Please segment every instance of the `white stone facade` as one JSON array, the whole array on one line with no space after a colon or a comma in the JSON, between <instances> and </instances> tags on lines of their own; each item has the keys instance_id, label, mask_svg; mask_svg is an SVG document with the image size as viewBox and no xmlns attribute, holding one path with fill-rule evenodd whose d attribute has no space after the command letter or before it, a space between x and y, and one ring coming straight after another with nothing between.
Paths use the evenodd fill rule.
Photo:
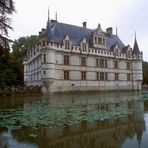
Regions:
<instances>
[{"instance_id":1,"label":"white stone facade","mask_svg":"<svg viewBox=\"0 0 148 148\"><path fill-rule=\"evenodd\" d=\"M103 33L102 38L102 44L96 44L90 48L89 44L85 38L81 41L79 45L73 45L70 35L66 35L62 43L53 42L48 39L44 34L45 30L40 33L40 42L32 49L28 50L28 54L26 59L24 62L24 81L27 86L33 85L37 85L42 86L43 93L65 92L80 91L91 91L114 90L141 90L142 78L142 52L137 53L133 55L133 50L130 46L126 46L123 53L117 44L112 50L107 50L106 36ZM94 39L94 35L92 38Z\"/></svg>"}]
</instances>

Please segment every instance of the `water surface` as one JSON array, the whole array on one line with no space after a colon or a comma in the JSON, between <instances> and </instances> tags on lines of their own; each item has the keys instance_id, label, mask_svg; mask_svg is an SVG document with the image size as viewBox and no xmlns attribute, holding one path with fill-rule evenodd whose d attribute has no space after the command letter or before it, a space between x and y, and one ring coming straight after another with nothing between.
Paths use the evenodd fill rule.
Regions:
<instances>
[{"instance_id":1,"label":"water surface","mask_svg":"<svg viewBox=\"0 0 148 148\"><path fill-rule=\"evenodd\" d=\"M111 92L91 93L83 94L85 93L73 94L64 94L47 96L43 96L9 97L0 97L0 147L17 148L121 148L146 148L148 144L148 112L148 91L144 91L140 92Z\"/></svg>"}]
</instances>

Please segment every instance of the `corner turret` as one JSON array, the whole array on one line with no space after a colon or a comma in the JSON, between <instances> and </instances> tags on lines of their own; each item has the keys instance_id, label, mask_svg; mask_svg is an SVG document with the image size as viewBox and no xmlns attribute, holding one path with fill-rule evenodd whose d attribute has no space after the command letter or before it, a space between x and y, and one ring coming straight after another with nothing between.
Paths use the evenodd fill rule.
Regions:
<instances>
[{"instance_id":1,"label":"corner turret","mask_svg":"<svg viewBox=\"0 0 148 148\"><path fill-rule=\"evenodd\" d=\"M136 38L136 34L135 36L135 40L133 50L133 54L137 55L141 53L140 52Z\"/></svg>"}]
</instances>

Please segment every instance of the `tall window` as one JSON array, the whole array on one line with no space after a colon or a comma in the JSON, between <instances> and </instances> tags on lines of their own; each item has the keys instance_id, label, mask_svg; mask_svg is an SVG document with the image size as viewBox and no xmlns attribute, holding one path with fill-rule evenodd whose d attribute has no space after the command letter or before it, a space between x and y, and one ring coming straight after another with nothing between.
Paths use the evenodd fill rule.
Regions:
<instances>
[{"instance_id":1,"label":"tall window","mask_svg":"<svg viewBox=\"0 0 148 148\"><path fill-rule=\"evenodd\" d=\"M127 62L127 70L130 70L130 62Z\"/></svg>"},{"instance_id":2,"label":"tall window","mask_svg":"<svg viewBox=\"0 0 148 148\"><path fill-rule=\"evenodd\" d=\"M69 65L69 55L64 55L64 65Z\"/></svg>"},{"instance_id":3,"label":"tall window","mask_svg":"<svg viewBox=\"0 0 148 148\"><path fill-rule=\"evenodd\" d=\"M107 80L108 78L107 73L101 72L100 73L100 80Z\"/></svg>"},{"instance_id":4,"label":"tall window","mask_svg":"<svg viewBox=\"0 0 148 148\"><path fill-rule=\"evenodd\" d=\"M64 80L69 80L69 71L66 71L65 69L64 74Z\"/></svg>"},{"instance_id":5,"label":"tall window","mask_svg":"<svg viewBox=\"0 0 148 148\"><path fill-rule=\"evenodd\" d=\"M106 72L105 75L105 80L108 80L108 76Z\"/></svg>"},{"instance_id":6,"label":"tall window","mask_svg":"<svg viewBox=\"0 0 148 148\"><path fill-rule=\"evenodd\" d=\"M81 78L82 80L86 80L86 73L87 72L83 71L81 73Z\"/></svg>"},{"instance_id":7,"label":"tall window","mask_svg":"<svg viewBox=\"0 0 148 148\"><path fill-rule=\"evenodd\" d=\"M86 57L82 57L81 60L81 66L86 66Z\"/></svg>"},{"instance_id":8,"label":"tall window","mask_svg":"<svg viewBox=\"0 0 148 148\"><path fill-rule=\"evenodd\" d=\"M97 37L95 37L95 45L97 42Z\"/></svg>"},{"instance_id":9,"label":"tall window","mask_svg":"<svg viewBox=\"0 0 148 148\"><path fill-rule=\"evenodd\" d=\"M104 68L104 60L102 59L100 59L100 67L103 68Z\"/></svg>"},{"instance_id":10,"label":"tall window","mask_svg":"<svg viewBox=\"0 0 148 148\"><path fill-rule=\"evenodd\" d=\"M107 68L107 60L101 59L100 60L100 68Z\"/></svg>"},{"instance_id":11,"label":"tall window","mask_svg":"<svg viewBox=\"0 0 148 148\"><path fill-rule=\"evenodd\" d=\"M107 68L107 60L105 60L105 68Z\"/></svg>"},{"instance_id":12,"label":"tall window","mask_svg":"<svg viewBox=\"0 0 148 148\"><path fill-rule=\"evenodd\" d=\"M118 69L118 61L114 61L114 68L117 69Z\"/></svg>"},{"instance_id":13,"label":"tall window","mask_svg":"<svg viewBox=\"0 0 148 148\"><path fill-rule=\"evenodd\" d=\"M103 45L105 45L105 39L103 37Z\"/></svg>"},{"instance_id":14,"label":"tall window","mask_svg":"<svg viewBox=\"0 0 148 148\"><path fill-rule=\"evenodd\" d=\"M87 45L86 47L86 43L82 43L82 51L86 51Z\"/></svg>"},{"instance_id":15,"label":"tall window","mask_svg":"<svg viewBox=\"0 0 148 148\"><path fill-rule=\"evenodd\" d=\"M117 73L115 73L115 81L118 81L119 79L119 74Z\"/></svg>"},{"instance_id":16,"label":"tall window","mask_svg":"<svg viewBox=\"0 0 148 148\"><path fill-rule=\"evenodd\" d=\"M43 54L43 63L46 63L46 54Z\"/></svg>"},{"instance_id":17,"label":"tall window","mask_svg":"<svg viewBox=\"0 0 148 148\"><path fill-rule=\"evenodd\" d=\"M96 72L96 80L99 80L100 79L99 74L99 72Z\"/></svg>"},{"instance_id":18,"label":"tall window","mask_svg":"<svg viewBox=\"0 0 148 148\"><path fill-rule=\"evenodd\" d=\"M96 59L96 67L99 67L99 59Z\"/></svg>"},{"instance_id":19,"label":"tall window","mask_svg":"<svg viewBox=\"0 0 148 148\"><path fill-rule=\"evenodd\" d=\"M130 81L131 79L131 75L129 74L127 74L127 81Z\"/></svg>"},{"instance_id":20,"label":"tall window","mask_svg":"<svg viewBox=\"0 0 148 148\"><path fill-rule=\"evenodd\" d=\"M70 41L69 40L65 40L65 49L70 49Z\"/></svg>"}]
</instances>

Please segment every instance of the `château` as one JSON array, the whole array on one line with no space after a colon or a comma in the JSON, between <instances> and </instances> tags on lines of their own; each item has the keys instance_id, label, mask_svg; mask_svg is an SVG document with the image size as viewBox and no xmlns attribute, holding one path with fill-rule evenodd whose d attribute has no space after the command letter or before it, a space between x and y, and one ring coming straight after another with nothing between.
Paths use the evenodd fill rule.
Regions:
<instances>
[{"instance_id":1,"label":"ch\u00e2teau","mask_svg":"<svg viewBox=\"0 0 148 148\"><path fill-rule=\"evenodd\" d=\"M139 49L136 37L133 48L129 45L125 46L117 34L113 34L113 30L112 27L107 28L106 31L103 31L100 24L96 25L96 29L91 29L87 28L87 23L83 21L82 26L77 26L65 23L58 22L57 20L50 20L48 16L47 26L39 32L39 42L32 48L27 50L26 57L24 61L24 81L27 86L42 86L42 90L44 94L48 93L61 92L86 91L118 90L141 90L142 80L142 67L143 53Z\"/></svg>"}]
</instances>

